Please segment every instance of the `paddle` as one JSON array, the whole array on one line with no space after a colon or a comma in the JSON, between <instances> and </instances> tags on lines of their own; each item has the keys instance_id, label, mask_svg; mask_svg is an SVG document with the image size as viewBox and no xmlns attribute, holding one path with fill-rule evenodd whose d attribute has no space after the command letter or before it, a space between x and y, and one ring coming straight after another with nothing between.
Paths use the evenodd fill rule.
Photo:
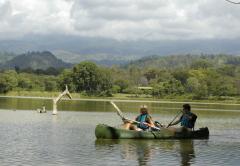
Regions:
<instances>
[{"instance_id":1,"label":"paddle","mask_svg":"<svg viewBox=\"0 0 240 166\"><path fill-rule=\"evenodd\" d=\"M179 111L178 113L174 118L167 126L166 128L168 128L172 123L180 114L181 113L183 112Z\"/></svg>"},{"instance_id":2,"label":"paddle","mask_svg":"<svg viewBox=\"0 0 240 166\"><path fill-rule=\"evenodd\" d=\"M121 111L113 101L110 101L110 102L114 107L117 111L117 114L121 117L123 121L127 120L128 121L131 123L141 124L140 123L140 122L133 120L128 119L124 117L123 113ZM152 128L158 130L159 130L161 129L157 127L153 127L149 126Z\"/></svg>"},{"instance_id":3,"label":"paddle","mask_svg":"<svg viewBox=\"0 0 240 166\"><path fill-rule=\"evenodd\" d=\"M126 120L126 119L121 111L113 101L110 101L110 102L114 107L117 111L117 114L121 117L123 121Z\"/></svg>"}]
</instances>

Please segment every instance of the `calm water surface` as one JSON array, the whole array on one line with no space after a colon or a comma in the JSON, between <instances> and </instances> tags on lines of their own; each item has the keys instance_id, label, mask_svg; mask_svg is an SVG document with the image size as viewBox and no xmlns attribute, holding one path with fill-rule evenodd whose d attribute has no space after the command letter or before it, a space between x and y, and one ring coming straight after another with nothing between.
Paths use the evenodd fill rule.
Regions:
<instances>
[{"instance_id":1,"label":"calm water surface","mask_svg":"<svg viewBox=\"0 0 240 166\"><path fill-rule=\"evenodd\" d=\"M193 110L198 116L196 127L208 126L210 130L210 138L207 140L111 140L96 140L94 133L95 126L100 123L108 124L114 126L121 124L121 121L112 107L108 102L78 101L62 101L59 105L59 113L56 117L51 115L52 104L51 100L21 99L0 98L0 165L6 166L13 165L47 165L56 165L60 166L65 165L128 165L224 165L239 165L240 143L240 123L239 119L240 115L240 105L215 105L192 104ZM182 104L156 103L147 103L155 120L160 121L165 124L169 123L179 110ZM139 105L144 103L133 103L115 102L130 119L137 115ZM44 104L49 111L45 114L40 114L35 111L38 108L42 107Z\"/></svg>"}]
</instances>

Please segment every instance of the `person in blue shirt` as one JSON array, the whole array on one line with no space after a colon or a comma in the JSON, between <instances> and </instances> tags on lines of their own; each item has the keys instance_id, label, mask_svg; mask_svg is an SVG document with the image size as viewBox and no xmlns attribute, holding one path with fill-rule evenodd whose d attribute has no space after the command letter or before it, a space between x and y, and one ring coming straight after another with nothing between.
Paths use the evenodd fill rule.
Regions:
<instances>
[{"instance_id":1,"label":"person in blue shirt","mask_svg":"<svg viewBox=\"0 0 240 166\"><path fill-rule=\"evenodd\" d=\"M142 130L146 130L150 128L148 127L154 127L154 123L151 116L149 115L149 111L146 105L142 105L140 108L140 113L135 119L135 120L141 123L137 124L134 124L131 122L127 120L124 123L123 128L125 129L141 131Z\"/></svg>"},{"instance_id":2,"label":"person in blue shirt","mask_svg":"<svg viewBox=\"0 0 240 166\"><path fill-rule=\"evenodd\" d=\"M188 104L184 104L183 106L182 115L178 120L170 124L169 126L172 126L177 124L180 123L182 127L187 129L191 131L194 129L195 122L197 118L197 114L196 116L195 114L191 112L191 106Z\"/></svg>"}]
</instances>

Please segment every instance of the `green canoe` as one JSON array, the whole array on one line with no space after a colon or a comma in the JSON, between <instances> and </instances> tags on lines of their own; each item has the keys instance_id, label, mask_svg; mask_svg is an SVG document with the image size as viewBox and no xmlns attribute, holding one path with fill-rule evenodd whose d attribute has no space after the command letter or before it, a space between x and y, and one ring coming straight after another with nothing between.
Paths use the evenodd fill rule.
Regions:
<instances>
[{"instance_id":1,"label":"green canoe","mask_svg":"<svg viewBox=\"0 0 240 166\"><path fill-rule=\"evenodd\" d=\"M198 129L200 130L191 131L183 130L180 132L175 132L166 128L163 128L159 131L139 131L122 129L113 127L104 124L100 124L96 126L95 130L95 134L97 139L207 139L209 136L209 131L207 127L203 128Z\"/></svg>"}]
</instances>

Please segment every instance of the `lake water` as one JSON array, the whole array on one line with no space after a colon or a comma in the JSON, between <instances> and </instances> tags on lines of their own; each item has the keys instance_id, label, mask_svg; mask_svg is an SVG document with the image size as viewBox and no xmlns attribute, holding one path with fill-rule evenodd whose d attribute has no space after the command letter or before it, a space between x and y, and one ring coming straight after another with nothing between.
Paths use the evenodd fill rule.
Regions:
<instances>
[{"instance_id":1,"label":"lake water","mask_svg":"<svg viewBox=\"0 0 240 166\"><path fill-rule=\"evenodd\" d=\"M19 165L57 166L85 165L107 165L111 166L126 165L196 165L239 165L240 161L239 157L240 151L240 119L240 105L200 104L192 104L193 111L199 116L196 124L196 128L208 126L210 131L210 138L207 140L96 140L94 133L95 126L100 123L108 124L114 126L121 124L121 120L117 115L115 110L108 102L98 101L76 101L62 100L58 107L59 111L57 116L51 115L52 104L52 100L28 99L0 98L0 166ZM128 118L134 118L138 113L139 105L144 104L148 105L154 119L166 124L170 122L181 108L182 103L167 103L115 102ZM43 114L37 113L36 109L42 107L44 104L49 112Z\"/></svg>"}]
</instances>

